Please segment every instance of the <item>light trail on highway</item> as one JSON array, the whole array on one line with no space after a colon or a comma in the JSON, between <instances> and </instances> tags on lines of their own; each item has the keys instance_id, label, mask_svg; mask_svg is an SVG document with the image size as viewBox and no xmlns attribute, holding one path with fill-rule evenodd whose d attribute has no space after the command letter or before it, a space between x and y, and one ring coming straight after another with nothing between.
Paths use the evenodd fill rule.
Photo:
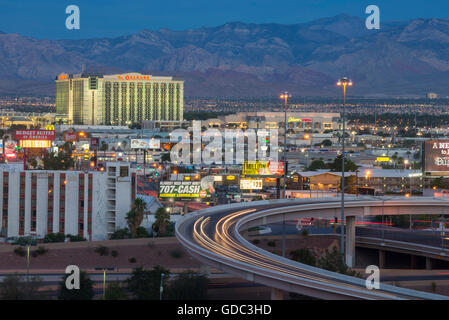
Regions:
<instances>
[{"instance_id":1,"label":"light trail on highway","mask_svg":"<svg viewBox=\"0 0 449 320\"><path fill-rule=\"evenodd\" d=\"M266 209L285 207L280 205L267 205L246 209L223 210L213 214L196 215L192 222L191 227L184 230L190 230L193 242L209 252L228 260L230 264L237 263L241 265L254 267L277 276L278 281L293 281L300 286L302 285L325 291L327 290L334 293L338 292L347 297L357 299L375 299L390 300L415 299L420 298L413 294L394 292L400 290L383 290L388 287L381 284L381 289L375 290L366 288L364 281L356 281L351 277L335 276L336 274L301 264L291 260L287 260L263 250L255 251L246 244L241 242L235 235L235 224L244 217Z\"/></svg>"}]
</instances>

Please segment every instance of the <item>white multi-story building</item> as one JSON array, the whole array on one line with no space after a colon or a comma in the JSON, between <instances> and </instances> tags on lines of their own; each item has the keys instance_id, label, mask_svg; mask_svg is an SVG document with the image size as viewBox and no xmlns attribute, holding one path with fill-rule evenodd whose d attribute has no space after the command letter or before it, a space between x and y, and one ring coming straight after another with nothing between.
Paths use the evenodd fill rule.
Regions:
<instances>
[{"instance_id":1,"label":"white multi-story building","mask_svg":"<svg viewBox=\"0 0 449 320\"><path fill-rule=\"evenodd\" d=\"M86 73L70 75L64 73L56 77L56 105L57 113L66 114L69 124L100 125L127 125L133 123L139 123L145 120L178 122L183 120L183 111L184 81L173 77L145 75L137 73L105 75L101 74L90 74Z\"/></svg>"},{"instance_id":2,"label":"white multi-story building","mask_svg":"<svg viewBox=\"0 0 449 320\"><path fill-rule=\"evenodd\" d=\"M129 163L119 162L115 163L108 163L104 172L94 171L90 172L74 171L24 170L18 167L8 167L0 168L0 193L1 223L0 234L5 237L13 237L31 235L43 236L49 233L59 233L84 236L88 240L98 240L107 239L109 234L120 228L126 227L126 214L131 208L136 195L136 174L132 172Z\"/></svg>"}]
</instances>

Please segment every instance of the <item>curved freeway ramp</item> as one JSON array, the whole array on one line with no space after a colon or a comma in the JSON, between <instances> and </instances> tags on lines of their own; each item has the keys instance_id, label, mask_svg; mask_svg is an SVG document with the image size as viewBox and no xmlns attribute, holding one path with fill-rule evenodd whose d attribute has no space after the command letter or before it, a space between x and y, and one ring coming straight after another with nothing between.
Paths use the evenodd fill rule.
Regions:
<instances>
[{"instance_id":1,"label":"curved freeway ramp","mask_svg":"<svg viewBox=\"0 0 449 320\"><path fill-rule=\"evenodd\" d=\"M239 231L249 227L273 222L310 216L338 216L340 203L338 200L287 199L251 202L218 206L188 214L176 223L176 235L181 244L194 256L205 264L246 279L277 289L323 299L379 299L383 300L394 299L448 299L449 297L382 284L379 289L366 289L365 280L332 272L296 262L271 253L255 246L242 237ZM414 208L419 207L431 208L439 212L449 210L449 202L430 200L424 203L421 198L421 205L408 199L391 201L355 198L347 200L345 205L351 215L362 215L367 213L367 207L370 214L378 214L380 206L388 207L388 213L392 210L397 214L405 214Z\"/></svg>"}]
</instances>

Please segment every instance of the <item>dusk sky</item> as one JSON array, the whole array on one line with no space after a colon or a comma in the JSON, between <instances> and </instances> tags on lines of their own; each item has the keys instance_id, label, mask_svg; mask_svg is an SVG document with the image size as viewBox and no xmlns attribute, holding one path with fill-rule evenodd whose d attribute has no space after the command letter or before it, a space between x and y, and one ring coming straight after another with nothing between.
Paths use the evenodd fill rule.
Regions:
<instances>
[{"instance_id":1,"label":"dusk sky","mask_svg":"<svg viewBox=\"0 0 449 320\"><path fill-rule=\"evenodd\" d=\"M366 18L365 8L372 3L380 7L381 21L404 20L415 18L445 18L449 16L449 1L445 0L424 1L420 0L378 0L374 1L356 0L229 0L222 1L212 0L171 0L167 1L143 0L97 0L93 1L83 0L72 1L60 0L12 0L10 1L0 1L0 30L7 33L16 33L41 39L46 38L50 39L108 37L114 37L138 32L144 29L156 30L162 28L177 30L216 26L233 21L240 21L248 23L273 23L292 24L311 21L318 18L334 16L343 13ZM65 25L66 16L65 8L71 4L79 6L81 15L81 30L66 30Z\"/></svg>"}]
</instances>

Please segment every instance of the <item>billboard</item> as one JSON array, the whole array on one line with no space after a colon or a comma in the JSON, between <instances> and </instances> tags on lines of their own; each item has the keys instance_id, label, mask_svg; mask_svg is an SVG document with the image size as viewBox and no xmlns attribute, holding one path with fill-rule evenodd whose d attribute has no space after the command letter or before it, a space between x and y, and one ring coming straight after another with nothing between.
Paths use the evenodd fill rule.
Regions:
<instances>
[{"instance_id":1,"label":"billboard","mask_svg":"<svg viewBox=\"0 0 449 320\"><path fill-rule=\"evenodd\" d=\"M5 151L5 156L8 158L12 158L16 157L16 143L13 141L6 141L4 145Z\"/></svg>"},{"instance_id":2,"label":"billboard","mask_svg":"<svg viewBox=\"0 0 449 320\"><path fill-rule=\"evenodd\" d=\"M284 162L278 161L244 161L242 169L242 174L245 175L270 176L279 176L284 174Z\"/></svg>"},{"instance_id":3,"label":"billboard","mask_svg":"<svg viewBox=\"0 0 449 320\"><path fill-rule=\"evenodd\" d=\"M261 190L263 187L263 180L261 179L240 179L240 189L243 190Z\"/></svg>"},{"instance_id":4,"label":"billboard","mask_svg":"<svg viewBox=\"0 0 449 320\"><path fill-rule=\"evenodd\" d=\"M73 131L66 131L68 132L64 132L64 141L69 142L76 142L78 137L77 133Z\"/></svg>"},{"instance_id":5,"label":"billboard","mask_svg":"<svg viewBox=\"0 0 449 320\"><path fill-rule=\"evenodd\" d=\"M449 176L449 140L429 140L424 142L423 157L423 171L431 174L433 172L437 173L446 172Z\"/></svg>"},{"instance_id":6,"label":"billboard","mask_svg":"<svg viewBox=\"0 0 449 320\"><path fill-rule=\"evenodd\" d=\"M55 131L51 130L16 130L15 133L15 139L19 141L24 140L45 140L54 141L55 139Z\"/></svg>"},{"instance_id":7,"label":"billboard","mask_svg":"<svg viewBox=\"0 0 449 320\"><path fill-rule=\"evenodd\" d=\"M98 147L100 143L100 139L97 137L92 137L91 140L90 145L93 147Z\"/></svg>"},{"instance_id":8,"label":"billboard","mask_svg":"<svg viewBox=\"0 0 449 320\"><path fill-rule=\"evenodd\" d=\"M207 186L203 185L201 181L161 181L159 185L159 197L162 198L209 198L214 191L212 184L212 188Z\"/></svg>"},{"instance_id":9,"label":"billboard","mask_svg":"<svg viewBox=\"0 0 449 320\"><path fill-rule=\"evenodd\" d=\"M159 149L160 147L160 140L158 139L131 139L131 148L136 149Z\"/></svg>"}]
</instances>

